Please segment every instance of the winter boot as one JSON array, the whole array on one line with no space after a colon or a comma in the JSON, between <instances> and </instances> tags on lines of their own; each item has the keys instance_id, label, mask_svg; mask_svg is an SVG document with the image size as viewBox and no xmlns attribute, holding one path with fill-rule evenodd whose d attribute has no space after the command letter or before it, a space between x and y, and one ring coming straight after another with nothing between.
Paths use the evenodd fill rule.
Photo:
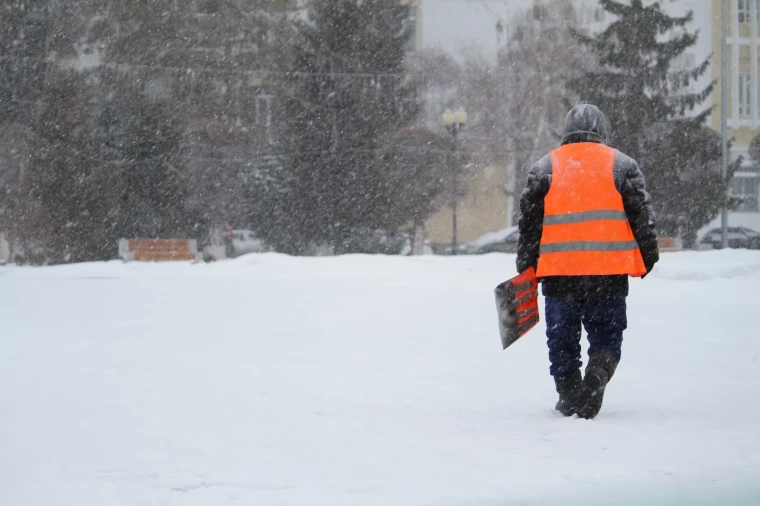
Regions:
<instances>
[{"instance_id":1,"label":"winter boot","mask_svg":"<svg viewBox=\"0 0 760 506\"><path fill-rule=\"evenodd\" d=\"M602 406L605 387L614 374L618 362L612 354L606 351L602 351L590 356L585 372L585 376L582 382L579 395L577 413L580 418L589 419L593 419L599 412Z\"/></svg>"},{"instance_id":2,"label":"winter boot","mask_svg":"<svg viewBox=\"0 0 760 506\"><path fill-rule=\"evenodd\" d=\"M577 412L578 404L578 399L582 382L582 377L580 369L564 376L554 376L556 389L560 397L554 408L565 416L572 416Z\"/></svg>"}]
</instances>

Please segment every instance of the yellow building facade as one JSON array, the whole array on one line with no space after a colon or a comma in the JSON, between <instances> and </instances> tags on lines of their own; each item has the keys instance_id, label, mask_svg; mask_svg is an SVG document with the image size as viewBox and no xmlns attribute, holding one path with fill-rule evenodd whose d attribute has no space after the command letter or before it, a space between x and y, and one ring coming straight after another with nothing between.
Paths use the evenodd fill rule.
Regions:
<instances>
[{"instance_id":1,"label":"yellow building facade","mask_svg":"<svg viewBox=\"0 0 760 506\"><path fill-rule=\"evenodd\" d=\"M736 173L732 186L732 194L741 200L738 209L728 218L731 226L747 226L760 231L760 175L755 164L750 159L748 150L752 140L760 134L760 0L727 0L727 79L726 88L727 96L728 136L732 143L731 158L744 157L742 169ZM721 0L711 0L712 23L710 29L712 44L712 78L716 84L712 97L713 113L710 120L712 129L720 132L722 99L721 78Z\"/></svg>"},{"instance_id":2,"label":"yellow building facade","mask_svg":"<svg viewBox=\"0 0 760 506\"><path fill-rule=\"evenodd\" d=\"M756 0L728 0L727 64L728 70L727 90L728 98L728 118L729 136L735 145L734 156L746 154L746 149L754 138L760 131L760 115L759 100L760 82L758 78L759 61L758 48L758 27L760 23L760 3ZM721 88L721 0L712 0L712 30L713 54L712 76L716 84L712 102L715 107L711 120L711 127L720 132Z\"/></svg>"},{"instance_id":3,"label":"yellow building facade","mask_svg":"<svg viewBox=\"0 0 760 506\"><path fill-rule=\"evenodd\" d=\"M482 169L478 170L471 179L468 193L462 198L457 201L457 240L459 244L470 242L487 233L505 228L512 224L508 220L513 199L508 198L507 184L508 179L506 166L490 165ZM428 220L425 231L427 240L434 244L451 244L453 232L453 208L449 206L441 210Z\"/></svg>"}]
</instances>

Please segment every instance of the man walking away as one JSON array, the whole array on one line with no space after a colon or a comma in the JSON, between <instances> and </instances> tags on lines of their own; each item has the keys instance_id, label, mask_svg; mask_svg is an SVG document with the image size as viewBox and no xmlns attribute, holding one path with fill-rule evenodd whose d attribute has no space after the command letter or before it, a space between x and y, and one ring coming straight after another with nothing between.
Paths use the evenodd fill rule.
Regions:
<instances>
[{"instance_id":1,"label":"man walking away","mask_svg":"<svg viewBox=\"0 0 760 506\"><path fill-rule=\"evenodd\" d=\"M643 277L651 271L659 256L651 197L646 191L644 177L635 160L607 145L610 127L607 119L595 105L582 104L574 107L568 114L561 146L538 161L531 169L526 187L521 196L517 263L518 273L534 267L546 300L545 307L550 369L560 398L555 408L564 415L592 419L600 412L606 385L614 374L621 357L623 333L627 326L626 301L628 294L628 276ZM584 377L581 373L581 326L587 330L589 344L589 357Z\"/></svg>"}]
</instances>

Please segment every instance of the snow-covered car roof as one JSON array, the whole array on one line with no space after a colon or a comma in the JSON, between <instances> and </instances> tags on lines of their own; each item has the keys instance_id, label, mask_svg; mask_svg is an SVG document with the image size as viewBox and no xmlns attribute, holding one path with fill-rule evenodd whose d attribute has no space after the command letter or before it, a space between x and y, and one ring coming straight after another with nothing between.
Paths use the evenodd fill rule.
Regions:
<instances>
[{"instance_id":1,"label":"snow-covered car roof","mask_svg":"<svg viewBox=\"0 0 760 506\"><path fill-rule=\"evenodd\" d=\"M518 227L509 227L503 229L485 234L469 244L470 245L476 247L482 247L487 245L501 242L514 233L518 231Z\"/></svg>"}]
</instances>

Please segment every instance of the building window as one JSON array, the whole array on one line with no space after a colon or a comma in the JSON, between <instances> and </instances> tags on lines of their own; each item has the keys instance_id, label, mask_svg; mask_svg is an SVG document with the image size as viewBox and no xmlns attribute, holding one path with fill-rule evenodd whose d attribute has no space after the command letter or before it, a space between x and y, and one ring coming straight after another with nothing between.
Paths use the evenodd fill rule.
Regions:
<instances>
[{"instance_id":1,"label":"building window","mask_svg":"<svg viewBox=\"0 0 760 506\"><path fill-rule=\"evenodd\" d=\"M741 24L746 24L750 22L750 0L738 0L738 22Z\"/></svg>"},{"instance_id":2,"label":"building window","mask_svg":"<svg viewBox=\"0 0 760 506\"><path fill-rule=\"evenodd\" d=\"M756 175L750 176L738 176L733 179L732 188L732 196L740 201L736 210L739 212L756 212L760 211L760 176Z\"/></svg>"},{"instance_id":3,"label":"building window","mask_svg":"<svg viewBox=\"0 0 760 506\"><path fill-rule=\"evenodd\" d=\"M739 94L738 99L739 113L739 117L745 118L750 116L752 98L751 95L751 75L748 73L739 73Z\"/></svg>"}]
</instances>

